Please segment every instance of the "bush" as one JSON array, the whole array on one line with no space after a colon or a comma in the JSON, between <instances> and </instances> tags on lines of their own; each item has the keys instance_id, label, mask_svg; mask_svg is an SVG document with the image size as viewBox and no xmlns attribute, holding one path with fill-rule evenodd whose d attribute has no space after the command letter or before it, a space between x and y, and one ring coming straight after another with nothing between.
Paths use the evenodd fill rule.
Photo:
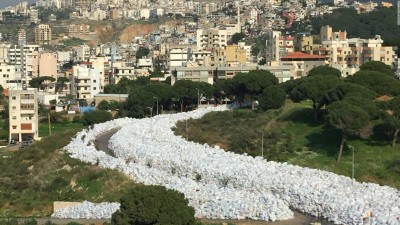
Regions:
<instances>
[{"instance_id":1,"label":"bush","mask_svg":"<svg viewBox=\"0 0 400 225\"><path fill-rule=\"evenodd\" d=\"M82 118L82 122L85 126L94 124L98 123L102 123L108 121L112 119L112 114L109 112L102 110L94 110L96 111L89 112L84 114Z\"/></svg>"},{"instance_id":2,"label":"bush","mask_svg":"<svg viewBox=\"0 0 400 225\"><path fill-rule=\"evenodd\" d=\"M168 190L164 187L160 186L140 186L129 191L126 195L121 198L121 208L112 215L112 224L121 225L144 225L163 224L186 225L190 225L195 224L194 211L193 207L188 206L188 201L183 194L173 190Z\"/></svg>"},{"instance_id":3,"label":"bush","mask_svg":"<svg viewBox=\"0 0 400 225\"><path fill-rule=\"evenodd\" d=\"M30 218L25 220L24 219L23 225L37 225L38 224L36 220L34 218Z\"/></svg>"}]
</instances>

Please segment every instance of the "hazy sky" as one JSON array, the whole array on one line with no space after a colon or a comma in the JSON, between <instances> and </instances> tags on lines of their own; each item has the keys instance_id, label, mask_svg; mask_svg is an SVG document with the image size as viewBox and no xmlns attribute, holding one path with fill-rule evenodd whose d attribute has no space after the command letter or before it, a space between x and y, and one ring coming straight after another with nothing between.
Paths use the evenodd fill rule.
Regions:
<instances>
[{"instance_id":1,"label":"hazy sky","mask_svg":"<svg viewBox=\"0 0 400 225\"><path fill-rule=\"evenodd\" d=\"M4 8L8 6L14 6L21 2L25 1L23 0L0 0L0 8ZM25 0L30 4L35 2L35 0L34 0Z\"/></svg>"}]
</instances>

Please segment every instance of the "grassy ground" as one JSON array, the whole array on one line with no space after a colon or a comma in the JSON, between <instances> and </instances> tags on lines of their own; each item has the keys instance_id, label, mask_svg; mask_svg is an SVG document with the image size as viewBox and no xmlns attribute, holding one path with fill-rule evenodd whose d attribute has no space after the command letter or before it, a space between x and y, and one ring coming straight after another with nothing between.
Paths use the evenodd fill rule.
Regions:
<instances>
[{"instance_id":1,"label":"grassy ground","mask_svg":"<svg viewBox=\"0 0 400 225\"><path fill-rule=\"evenodd\" d=\"M184 137L187 135L189 140L212 145L218 145L226 150L242 154L245 153L253 156L261 155L261 137L264 132L264 155L267 159L282 162L287 162L297 165L321 169L347 176L351 176L352 164L352 153L349 148L345 148L341 163L335 163L336 155L340 140L340 133L322 122L316 124L313 120L311 107L309 103L294 103L288 102L283 108L266 112L253 112L247 109L242 109L231 111L210 113L198 120L187 120L188 131L185 127L185 121L178 122L175 133ZM366 140L356 138L350 139L347 143L355 148L355 178L359 181L373 182L394 187L400 190L400 144L392 149L388 140L378 139L376 135Z\"/></svg>"},{"instance_id":2,"label":"grassy ground","mask_svg":"<svg viewBox=\"0 0 400 225\"><path fill-rule=\"evenodd\" d=\"M66 152L60 150L63 146L67 145L76 132L82 129L82 125L68 123L66 124L53 124L53 131L51 136L47 136L46 130L46 124L41 124L41 137L46 136L40 141L26 148L16 151L10 151L6 149L0 149L0 217L16 217L37 216L41 217L48 216L52 213L52 205L53 201L80 201L87 200L95 202L108 201L117 201L127 188L137 185L126 176L114 170L103 169L97 166L88 165L78 160L70 158Z\"/></svg>"}]
</instances>

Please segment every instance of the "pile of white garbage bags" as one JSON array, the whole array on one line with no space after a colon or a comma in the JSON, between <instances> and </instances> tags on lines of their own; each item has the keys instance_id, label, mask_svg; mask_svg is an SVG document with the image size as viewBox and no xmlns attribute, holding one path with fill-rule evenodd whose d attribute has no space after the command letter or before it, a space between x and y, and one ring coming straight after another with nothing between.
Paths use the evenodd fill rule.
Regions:
<instances>
[{"instance_id":1,"label":"pile of white garbage bags","mask_svg":"<svg viewBox=\"0 0 400 225\"><path fill-rule=\"evenodd\" d=\"M189 205L194 206L197 218L230 219L241 219L248 218L256 220L266 220L273 221L294 218L290 207L312 215L326 218L337 224L356 225L362 225L367 214L373 214L369 221L375 224L400 225L400 192L393 188L370 183L361 183L353 181L347 177L324 171L264 160L260 157L253 157L226 152L217 146L213 147L186 141L184 137L174 136L172 129L178 120L186 120L190 118L199 118L208 112L227 110L226 106L219 106L182 113L156 116L152 118L138 119L123 118L96 125L91 129L80 131L65 149L70 153L71 157L107 168L116 169L129 175L134 180L145 184L160 185L182 192L189 201ZM113 150L116 156L115 158L95 149L93 142L97 135L115 128L121 128L118 132L112 136L109 142L109 148ZM76 207L71 215L66 211L54 213L54 217L67 218L77 214ZM96 210L86 209L93 214L84 213L85 217L97 218L105 216L96 214ZM110 211L115 211L115 207L109 207ZM104 209L98 211L104 214Z\"/></svg>"}]
</instances>

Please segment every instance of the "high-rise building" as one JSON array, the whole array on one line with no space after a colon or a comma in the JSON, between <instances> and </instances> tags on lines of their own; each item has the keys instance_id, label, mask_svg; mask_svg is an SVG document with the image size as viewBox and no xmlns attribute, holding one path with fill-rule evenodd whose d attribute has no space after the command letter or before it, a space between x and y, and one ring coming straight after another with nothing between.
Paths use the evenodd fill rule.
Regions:
<instances>
[{"instance_id":1,"label":"high-rise building","mask_svg":"<svg viewBox=\"0 0 400 225\"><path fill-rule=\"evenodd\" d=\"M48 45L50 44L52 39L51 35L52 35L50 26L45 24L39 24L35 29L35 43L37 44L44 45Z\"/></svg>"}]
</instances>

